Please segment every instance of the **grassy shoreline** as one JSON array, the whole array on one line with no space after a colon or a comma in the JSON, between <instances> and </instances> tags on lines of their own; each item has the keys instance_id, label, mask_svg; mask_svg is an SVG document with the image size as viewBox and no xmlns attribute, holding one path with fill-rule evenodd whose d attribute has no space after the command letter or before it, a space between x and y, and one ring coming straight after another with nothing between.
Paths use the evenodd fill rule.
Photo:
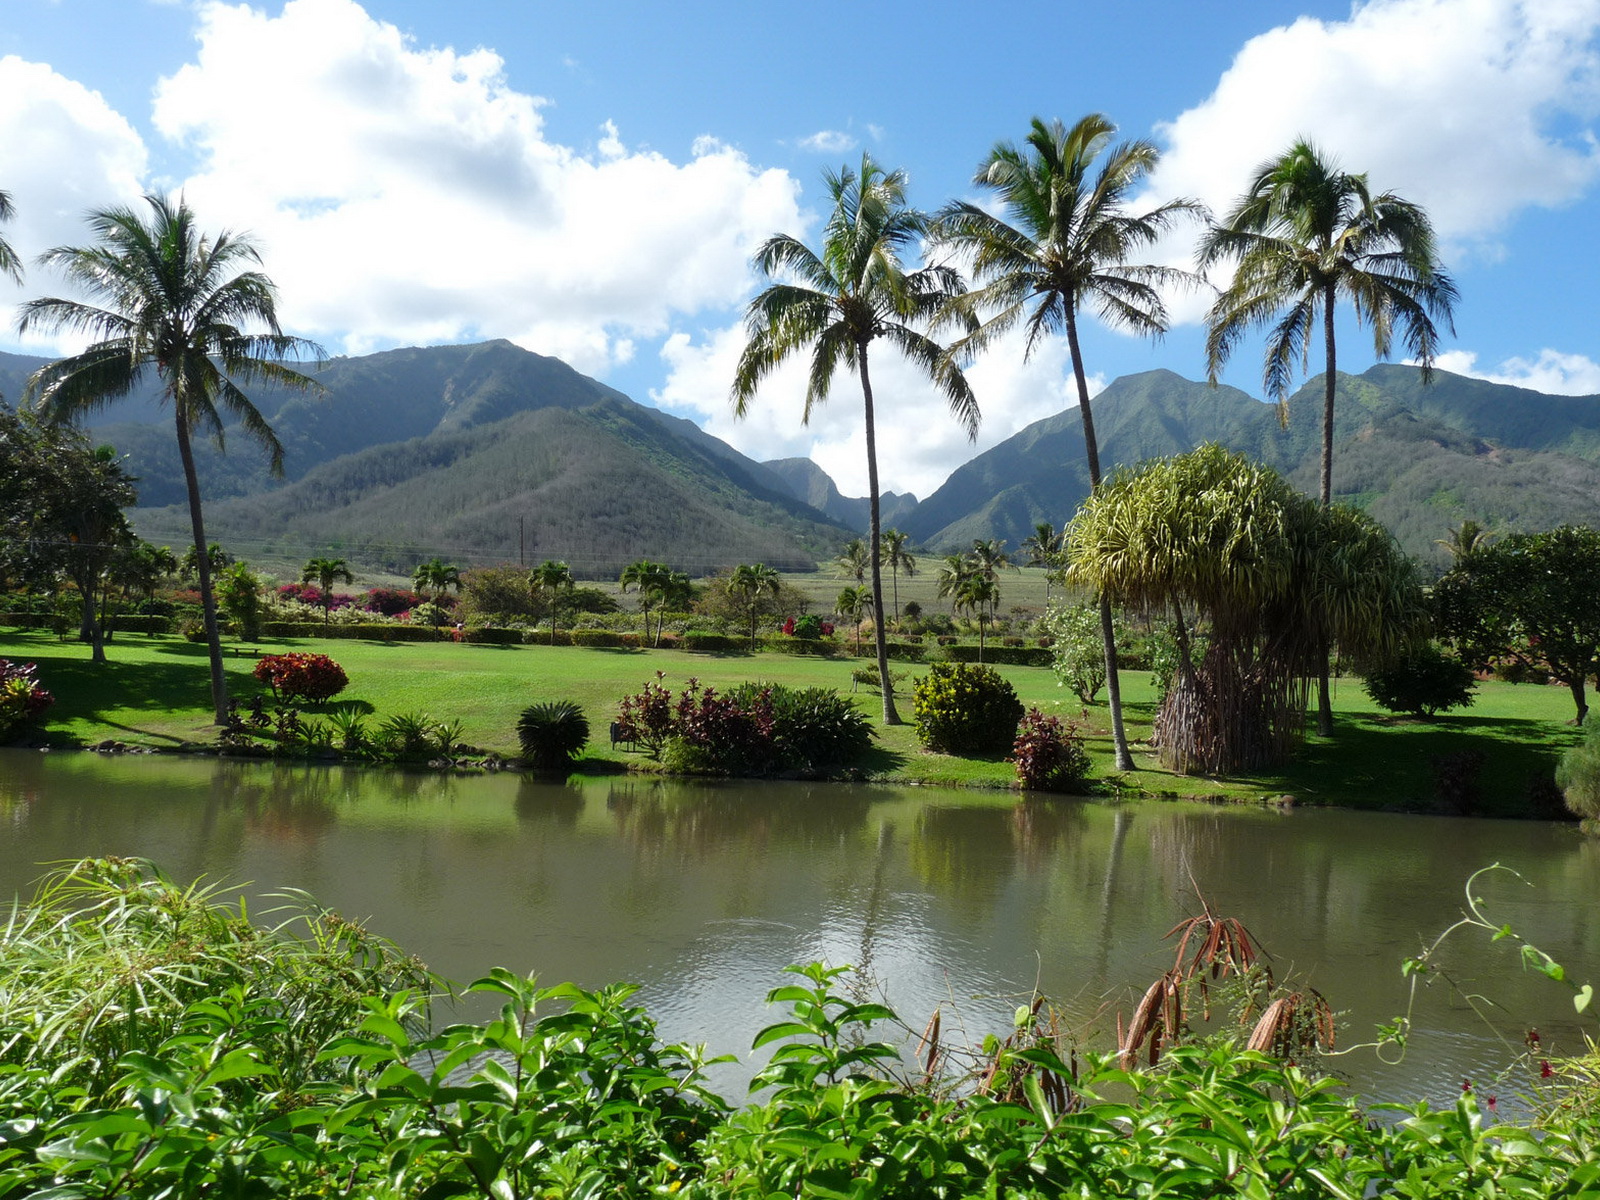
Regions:
<instances>
[{"instance_id":1,"label":"grassy shoreline","mask_svg":"<svg viewBox=\"0 0 1600 1200\"><path fill-rule=\"evenodd\" d=\"M1567 689L1491 682L1481 685L1475 706L1424 722L1378 711L1352 677L1335 681L1335 736L1323 740L1310 733L1293 763L1272 771L1225 779L1178 775L1160 768L1148 743L1154 698L1147 672L1124 671L1122 684L1138 770L1115 774L1105 704L1085 708L1044 668L1000 666L1023 702L1079 724L1103 791L1130 795L1226 802L1256 802L1288 795L1300 803L1373 810L1436 811L1454 807L1448 794L1441 802L1439 778L1457 778L1479 798L1467 811L1486 816L1549 816L1551 775L1561 752L1577 741ZM584 707L593 737L578 770L596 773L656 769L645 757L610 747L606 733L619 699L662 671L676 689L692 677L720 689L746 680L849 689L854 661L763 654L705 655L672 650L618 650L566 647L266 639L247 647L229 643L226 662L231 694L244 699L265 690L250 676L256 654L301 649L327 653L345 668L352 683L334 704L382 716L417 712L462 722L466 742L509 758L516 755L515 719L523 707L536 701L570 699ZM0 657L39 663L41 681L58 701L30 742L61 748L114 741L142 749L181 750L212 743L204 647L170 636L121 635L108 646L108 663L90 663L88 647L39 631L0 630ZM881 784L1014 788L1014 768L1007 761L957 758L923 751L910 724L885 728L877 694L863 689L853 699L873 721L878 744L860 777ZM927 669L909 664L898 707L910 719L909 681Z\"/></svg>"}]
</instances>

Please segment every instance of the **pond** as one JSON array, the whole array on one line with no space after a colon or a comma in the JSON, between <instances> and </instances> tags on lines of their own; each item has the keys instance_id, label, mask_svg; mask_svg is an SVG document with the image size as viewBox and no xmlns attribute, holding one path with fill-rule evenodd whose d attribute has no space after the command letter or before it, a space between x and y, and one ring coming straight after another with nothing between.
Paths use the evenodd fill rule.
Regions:
<instances>
[{"instance_id":1,"label":"pond","mask_svg":"<svg viewBox=\"0 0 1600 1200\"><path fill-rule=\"evenodd\" d=\"M175 877L241 884L254 896L296 886L417 953L442 975L465 982L496 965L588 986L634 980L664 1035L747 1057L752 1034L775 1017L761 1001L786 964L816 959L853 964L917 1028L937 1006L973 1039L1005 1029L1037 987L1085 1029L1128 1010L1173 955L1163 936L1205 898L1215 912L1242 920L1272 954L1275 971L1309 980L1339 1012L1342 1043L1362 1042L1407 1004L1400 962L1460 916L1467 875L1494 861L1516 869L1526 882L1500 872L1481 888L1493 915L1540 945L1583 981L1600 975L1600 849L1564 825L1352 813L1071 800L1019 801L1014 794L803 783L684 783L625 776L550 784L512 774L458 775L177 758L0 750L0 897L26 893L47 862L106 853L150 858ZM1367 1098L1451 1100L1465 1077L1512 1095L1527 1072L1494 1082L1533 1025L1556 1050L1582 1049L1569 991L1519 967L1514 949L1469 930L1445 958L1461 989L1437 983L1420 995L1412 1044L1399 1067L1360 1049L1334 1063ZM1461 993L1480 993L1504 1007L1483 1021ZM718 1084L735 1096L746 1066L724 1073Z\"/></svg>"}]
</instances>

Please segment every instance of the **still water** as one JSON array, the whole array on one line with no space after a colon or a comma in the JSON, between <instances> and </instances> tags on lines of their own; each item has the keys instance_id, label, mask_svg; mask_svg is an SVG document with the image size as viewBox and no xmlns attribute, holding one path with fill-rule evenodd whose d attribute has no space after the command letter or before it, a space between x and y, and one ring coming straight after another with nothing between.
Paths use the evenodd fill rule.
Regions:
<instances>
[{"instance_id":1,"label":"still water","mask_svg":"<svg viewBox=\"0 0 1600 1200\"><path fill-rule=\"evenodd\" d=\"M1286 813L1162 803L1020 802L1011 794L793 783L690 784L621 777L556 785L508 774L479 776L0 750L0 899L26 893L46 862L105 854L149 857L176 878L239 883L255 896L293 885L417 953L443 976L466 982L495 965L589 986L633 980L666 1036L747 1057L752 1034L776 1017L761 1001L786 964L816 959L856 965L915 1028L938 1006L973 1039L1008 1028L1011 1012L1039 988L1081 1025L1105 1027L1172 960L1167 931L1199 909L1196 888L1216 912L1242 920L1272 954L1275 971L1309 980L1339 1010L1342 1042L1363 1042L1407 1003L1399 963L1461 915L1466 876L1493 861L1515 868L1527 882L1500 874L1480 888L1495 920L1509 923L1584 980L1600 978L1600 849L1565 826L1307 810ZM1408 1058L1396 1068L1358 1050L1335 1064L1366 1097L1451 1099L1465 1077L1510 1096L1526 1081L1526 1070L1496 1080L1531 1025L1557 1050L1582 1049L1568 991L1519 969L1514 950L1468 930L1445 959L1463 989L1501 1005L1488 1025L1443 983L1421 993ZM736 1095L740 1069L718 1081Z\"/></svg>"}]
</instances>

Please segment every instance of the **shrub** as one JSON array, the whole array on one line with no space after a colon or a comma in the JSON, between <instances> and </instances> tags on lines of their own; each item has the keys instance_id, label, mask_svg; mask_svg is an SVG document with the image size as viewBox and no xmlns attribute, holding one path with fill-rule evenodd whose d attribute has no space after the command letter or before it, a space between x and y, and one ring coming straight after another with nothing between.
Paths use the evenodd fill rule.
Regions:
<instances>
[{"instance_id":1,"label":"shrub","mask_svg":"<svg viewBox=\"0 0 1600 1200\"><path fill-rule=\"evenodd\" d=\"M796 638L815 640L821 638L823 623L820 618L814 615L807 614L792 620L792 624L786 623L784 632Z\"/></svg>"},{"instance_id":2,"label":"shrub","mask_svg":"<svg viewBox=\"0 0 1600 1200\"><path fill-rule=\"evenodd\" d=\"M427 601L425 597L413 591L391 588L372 588L361 599L360 607L367 611L390 617L397 617L403 613L412 611ZM447 607L454 607L454 598L447 595L443 597Z\"/></svg>"},{"instance_id":3,"label":"shrub","mask_svg":"<svg viewBox=\"0 0 1600 1200\"><path fill-rule=\"evenodd\" d=\"M324 654L292 652L283 654L264 656L257 662L253 673L255 678L269 687L275 697L281 700L300 699L315 703L329 700L347 687L348 678L341 666Z\"/></svg>"},{"instance_id":4,"label":"shrub","mask_svg":"<svg viewBox=\"0 0 1600 1200\"><path fill-rule=\"evenodd\" d=\"M1079 604L1052 605L1041 622L1051 639L1051 664L1059 682L1070 689L1084 705L1091 704L1106 681L1104 646L1098 605Z\"/></svg>"},{"instance_id":5,"label":"shrub","mask_svg":"<svg viewBox=\"0 0 1600 1200\"><path fill-rule=\"evenodd\" d=\"M1600 818L1600 720L1592 720L1586 723L1583 740L1562 755L1556 771L1556 783L1561 788L1567 809L1587 823Z\"/></svg>"},{"instance_id":6,"label":"shrub","mask_svg":"<svg viewBox=\"0 0 1600 1200\"><path fill-rule=\"evenodd\" d=\"M0 657L0 743L12 740L18 736L25 727L40 720L45 710L55 703L54 697L37 682L37 665L16 663Z\"/></svg>"},{"instance_id":7,"label":"shrub","mask_svg":"<svg viewBox=\"0 0 1600 1200\"><path fill-rule=\"evenodd\" d=\"M1012 748L1023 709L1011 684L989 667L944 662L932 664L929 674L917 680L913 686L914 717L919 739L928 748L954 754L1003 754Z\"/></svg>"},{"instance_id":8,"label":"shrub","mask_svg":"<svg viewBox=\"0 0 1600 1200\"><path fill-rule=\"evenodd\" d=\"M1080 793L1084 788L1090 768L1090 760L1075 726L1044 714L1037 709L1029 709L1018 729L1011 756L1016 765L1018 781L1025 788L1058 792Z\"/></svg>"},{"instance_id":9,"label":"shrub","mask_svg":"<svg viewBox=\"0 0 1600 1200\"><path fill-rule=\"evenodd\" d=\"M519 628L485 627L465 628L460 640L470 644L503 645L519 645L523 643L527 631Z\"/></svg>"},{"instance_id":10,"label":"shrub","mask_svg":"<svg viewBox=\"0 0 1600 1200\"><path fill-rule=\"evenodd\" d=\"M523 758L537 769L563 769L570 765L588 742L589 724L580 707L575 702L563 700L531 705L522 711L516 727Z\"/></svg>"},{"instance_id":11,"label":"shrub","mask_svg":"<svg viewBox=\"0 0 1600 1200\"><path fill-rule=\"evenodd\" d=\"M1472 705L1476 681L1473 671L1459 660L1445 653L1432 643L1426 643L1401 655L1366 676L1365 689L1374 702L1388 711L1428 717L1452 708Z\"/></svg>"},{"instance_id":12,"label":"shrub","mask_svg":"<svg viewBox=\"0 0 1600 1200\"><path fill-rule=\"evenodd\" d=\"M795 636L774 636L762 638L759 643L762 649L792 656L805 656L809 655L829 657L836 655L842 650L840 644L834 641L806 638Z\"/></svg>"},{"instance_id":13,"label":"shrub","mask_svg":"<svg viewBox=\"0 0 1600 1200\"><path fill-rule=\"evenodd\" d=\"M764 697L771 710L772 740L777 750L775 765L809 771L823 770L856 762L871 748L873 734L869 720L848 698L825 686L800 689L746 682L730 690L728 697L741 707L754 708Z\"/></svg>"},{"instance_id":14,"label":"shrub","mask_svg":"<svg viewBox=\"0 0 1600 1200\"><path fill-rule=\"evenodd\" d=\"M1048 667L1053 663L1053 650L1027 646L1017 647L991 644L981 649L983 661L987 663L1020 666ZM975 663L979 660L980 647L972 644L949 644L944 647L944 658L950 662ZM946 640L941 638L941 645Z\"/></svg>"},{"instance_id":15,"label":"shrub","mask_svg":"<svg viewBox=\"0 0 1600 1200\"><path fill-rule=\"evenodd\" d=\"M414 712L395 715L385 719L379 726L372 740L373 748L382 755L401 760L414 760L429 757L438 746L437 736L441 724L426 713Z\"/></svg>"},{"instance_id":16,"label":"shrub","mask_svg":"<svg viewBox=\"0 0 1600 1200\"><path fill-rule=\"evenodd\" d=\"M570 644L576 646L607 648L622 648L625 644L624 635L616 631L604 629L574 629L569 631ZM635 634L635 645L638 645L638 638Z\"/></svg>"},{"instance_id":17,"label":"shrub","mask_svg":"<svg viewBox=\"0 0 1600 1200\"><path fill-rule=\"evenodd\" d=\"M748 639L712 633L693 632L684 634L679 643L681 649L692 652L707 653L738 653L748 649Z\"/></svg>"},{"instance_id":18,"label":"shrub","mask_svg":"<svg viewBox=\"0 0 1600 1200\"><path fill-rule=\"evenodd\" d=\"M690 679L674 704L674 718L665 761L673 770L725 774L747 774L768 772L777 762L773 725L773 711L768 689L761 688L741 702L731 695L718 695L713 687L700 687L696 679Z\"/></svg>"}]
</instances>

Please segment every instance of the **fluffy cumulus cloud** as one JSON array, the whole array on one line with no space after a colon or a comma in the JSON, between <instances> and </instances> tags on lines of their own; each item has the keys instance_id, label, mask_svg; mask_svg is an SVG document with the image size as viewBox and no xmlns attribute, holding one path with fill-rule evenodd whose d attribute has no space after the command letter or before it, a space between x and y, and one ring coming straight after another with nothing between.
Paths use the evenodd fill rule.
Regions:
<instances>
[{"instance_id":1,"label":"fluffy cumulus cloud","mask_svg":"<svg viewBox=\"0 0 1600 1200\"><path fill-rule=\"evenodd\" d=\"M88 209L138 201L147 167L147 151L136 130L98 94L42 65L7 56L0 59L0 143L6 150L0 189L9 192L17 215L1 232L26 265L30 278L22 289L0 281L0 306L7 307L40 292L59 290L59 281L31 265L33 257L49 247L82 242L84 235L83 215ZM44 347L50 343L34 338L33 343Z\"/></svg>"},{"instance_id":2,"label":"fluffy cumulus cloud","mask_svg":"<svg viewBox=\"0 0 1600 1200\"><path fill-rule=\"evenodd\" d=\"M1059 338L1041 344L1030 363L1023 364L1019 338L997 344L966 372L984 415L978 440L971 443L945 402L916 368L885 347L871 361L881 488L886 491L909 491L926 498L956 466L1028 425L1076 404L1064 342ZM669 378L651 393L653 402L692 417L709 432L757 460L796 456L809 457L830 474L845 495L864 496L867 492L863 414L859 386L853 375L839 375L827 402L813 410L809 425L802 424L808 358L793 358L763 384L743 419L734 418L728 394L744 339L742 326L711 331L698 341L681 332L670 336L662 351ZM1103 387L1103 379L1091 379L1091 395Z\"/></svg>"},{"instance_id":3,"label":"fluffy cumulus cloud","mask_svg":"<svg viewBox=\"0 0 1600 1200\"><path fill-rule=\"evenodd\" d=\"M1600 109L1599 0L1369 0L1341 22L1303 18L1253 38L1242 48L1210 97L1158 131L1168 147L1155 183L1162 194L1194 196L1224 212L1256 168L1300 136L1309 136L1348 170L1365 172L1378 190L1393 190L1426 206L1450 247L1494 254L1493 239L1521 208L1570 203L1593 183L1600 168L1600 151L1586 126Z\"/></svg>"},{"instance_id":4,"label":"fluffy cumulus cloud","mask_svg":"<svg viewBox=\"0 0 1600 1200\"><path fill-rule=\"evenodd\" d=\"M196 58L157 87L153 119L158 132L193 151L200 166L184 186L196 208L251 230L266 244L288 324L356 353L384 344L506 337L592 372L628 359L636 337L664 334L677 315L736 303L748 289L748 254L773 229L799 225L798 188L784 172L755 169L741 154L711 139L700 139L687 162L629 149L615 125L602 127L590 154L550 142L544 134L540 98L512 91L496 53L419 47L394 26L374 19L352 0L290 0L276 18L248 6L212 3L201 6Z\"/></svg>"},{"instance_id":5,"label":"fluffy cumulus cloud","mask_svg":"<svg viewBox=\"0 0 1600 1200\"><path fill-rule=\"evenodd\" d=\"M1514 357L1503 362L1495 369L1480 368L1477 363L1478 354L1470 351L1449 351L1438 356L1435 363L1439 369L1471 377L1558 395L1600 395L1600 364L1583 355L1562 353L1546 347L1533 359Z\"/></svg>"}]
</instances>

